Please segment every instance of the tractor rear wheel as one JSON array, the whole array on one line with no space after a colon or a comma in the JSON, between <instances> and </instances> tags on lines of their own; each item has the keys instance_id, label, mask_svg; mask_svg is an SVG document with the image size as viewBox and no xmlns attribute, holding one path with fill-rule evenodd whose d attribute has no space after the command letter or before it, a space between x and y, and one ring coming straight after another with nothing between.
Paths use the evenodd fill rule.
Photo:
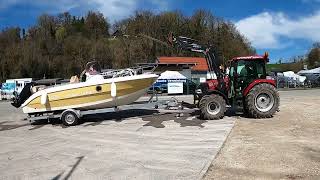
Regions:
<instances>
[{"instance_id":1,"label":"tractor rear wheel","mask_svg":"<svg viewBox=\"0 0 320 180\"><path fill-rule=\"evenodd\" d=\"M243 107L246 109L249 116L255 118L269 118L273 116L275 114L279 107L280 101L279 95L277 91L274 86L270 84L263 83L257 85L252 88L248 94L245 99L245 106L247 107Z\"/></svg>"},{"instance_id":2,"label":"tractor rear wheel","mask_svg":"<svg viewBox=\"0 0 320 180\"><path fill-rule=\"evenodd\" d=\"M221 96L216 94L211 94L213 95L207 95L202 97L199 103L200 115L201 118L211 120L215 120L223 118L226 110L226 103L225 99Z\"/></svg>"}]
</instances>

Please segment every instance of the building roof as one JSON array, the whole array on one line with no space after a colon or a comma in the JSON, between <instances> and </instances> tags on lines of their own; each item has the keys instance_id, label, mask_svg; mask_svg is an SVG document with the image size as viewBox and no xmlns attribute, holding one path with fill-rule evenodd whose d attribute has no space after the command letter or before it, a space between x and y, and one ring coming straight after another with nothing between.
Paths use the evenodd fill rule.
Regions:
<instances>
[{"instance_id":1,"label":"building roof","mask_svg":"<svg viewBox=\"0 0 320 180\"><path fill-rule=\"evenodd\" d=\"M194 64L196 65L191 68L194 71L208 71L208 66L205 58L199 57L158 57L159 64Z\"/></svg>"}]
</instances>

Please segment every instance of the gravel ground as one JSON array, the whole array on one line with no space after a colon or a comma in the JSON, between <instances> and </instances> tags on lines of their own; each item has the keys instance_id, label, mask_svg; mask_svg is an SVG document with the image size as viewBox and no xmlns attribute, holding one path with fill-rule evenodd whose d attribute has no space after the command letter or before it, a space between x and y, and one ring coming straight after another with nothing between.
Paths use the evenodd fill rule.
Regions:
<instances>
[{"instance_id":1,"label":"gravel ground","mask_svg":"<svg viewBox=\"0 0 320 180\"><path fill-rule=\"evenodd\" d=\"M204 179L320 179L320 90L301 90L297 91L290 91L280 92L281 102L280 111L274 118L257 120L240 117L236 122L234 127L223 147L218 155L210 167Z\"/></svg>"}]
</instances>

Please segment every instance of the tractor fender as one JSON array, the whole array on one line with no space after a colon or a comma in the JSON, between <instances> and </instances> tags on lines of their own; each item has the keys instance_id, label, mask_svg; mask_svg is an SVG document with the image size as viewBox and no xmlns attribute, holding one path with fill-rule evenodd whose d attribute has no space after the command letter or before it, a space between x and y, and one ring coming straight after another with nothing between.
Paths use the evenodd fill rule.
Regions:
<instances>
[{"instance_id":1,"label":"tractor fender","mask_svg":"<svg viewBox=\"0 0 320 180\"><path fill-rule=\"evenodd\" d=\"M255 80L252 82L244 89L243 94L244 97L247 96L247 95L252 88L258 84L265 83L270 84L274 86L276 86L275 80L271 79L259 79Z\"/></svg>"},{"instance_id":2,"label":"tractor fender","mask_svg":"<svg viewBox=\"0 0 320 180\"><path fill-rule=\"evenodd\" d=\"M227 105L228 104L229 106L230 102L229 104L229 100L226 95L226 94L223 93L223 92L216 90L210 90L206 93L209 95L213 94L217 94L221 96L225 99Z\"/></svg>"}]
</instances>

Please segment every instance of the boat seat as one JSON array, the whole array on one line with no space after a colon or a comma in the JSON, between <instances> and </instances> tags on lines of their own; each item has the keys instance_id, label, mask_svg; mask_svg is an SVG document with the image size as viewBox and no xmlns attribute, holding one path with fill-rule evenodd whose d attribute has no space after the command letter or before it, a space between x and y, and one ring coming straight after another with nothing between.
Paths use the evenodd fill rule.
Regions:
<instances>
[{"instance_id":1,"label":"boat seat","mask_svg":"<svg viewBox=\"0 0 320 180\"><path fill-rule=\"evenodd\" d=\"M70 79L70 83L79 83L80 82L78 77L76 74L74 77L73 75Z\"/></svg>"},{"instance_id":2,"label":"boat seat","mask_svg":"<svg viewBox=\"0 0 320 180\"><path fill-rule=\"evenodd\" d=\"M30 92L31 90L32 95L33 94L41 90L46 89L46 86L42 85L38 85L40 86L35 86L31 87Z\"/></svg>"},{"instance_id":3,"label":"boat seat","mask_svg":"<svg viewBox=\"0 0 320 180\"><path fill-rule=\"evenodd\" d=\"M104 78L102 75L96 74L98 75L87 76L86 81L87 82L99 82L105 79Z\"/></svg>"}]
</instances>

